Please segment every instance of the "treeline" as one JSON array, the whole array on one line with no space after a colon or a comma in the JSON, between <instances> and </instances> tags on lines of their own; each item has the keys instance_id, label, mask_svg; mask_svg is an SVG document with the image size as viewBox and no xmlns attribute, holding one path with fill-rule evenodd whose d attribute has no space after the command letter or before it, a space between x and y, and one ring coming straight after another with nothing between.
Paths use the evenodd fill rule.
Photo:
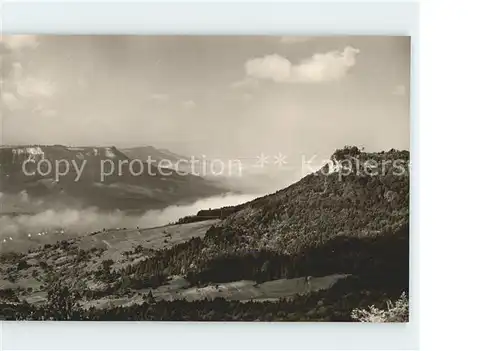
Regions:
<instances>
[{"instance_id":1,"label":"treeline","mask_svg":"<svg viewBox=\"0 0 500 351\"><path fill-rule=\"evenodd\" d=\"M242 204L234 206L229 206L213 209L207 209L198 211L196 215L192 215L183 217L178 220L176 224L181 224L197 222L212 219L224 219L230 215L239 211L243 208L245 204Z\"/></svg>"},{"instance_id":2,"label":"treeline","mask_svg":"<svg viewBox=\"0 0 500 351\"><path fill-rule=\"evenodd\" d=\"M202 239L194 238L187 242L158 251L153 255L134 265L127 266L115 274L122 277L115 285L120 286L127 280L127 286L135 289L154 288L167 283L170 275L185 275L190 283L198 285L239 280L253 280L260 282L284 278L293 278L305 276L321 276L337 273L350 273L372 279L382 284L407 288L409 265L409 227L407 223L394 233L385 233L376 237L361 237L337 236L323 243L319 243L299 253L287 255L273 251L249 251L245 253L232 251L232 241L228 240L225 251L217 255L215 259L200 260L207 252L207 247ZM207 234L208 240L221 234L219 227L212 227Z\"/></svg>"},{"instance_id":3,"label":"treeline","mask_svg":"<svg viewBox=\"0 0 500 351\"><path fill-rule=\"evenodd\" d=\"M189 216L186 216L179 219L175 224L182 224L198 222L205 221L205 220L218 219L221 217L217 216L204 216L193 215Z\"/></svg>"},{"instance_id":4,"label":"treeline","mask_svg":"<svg viewBox=\"0 0 500 351\"><path fill-rule=\"evenodd\" d=\"M184 300L164 301L155 301L151 297L146 298L142 305L104 309L92 309L84 310L72 300L71 294L66 289L60 289L58 294L51 295L51 299L46 306L36 307L28 304L8 305L0 305L3 319L42 320L52 319L59 320L129 321L134 320L201 321L329 321L346 322L353 321L351 315L353 308L363 308L373 305L379 308L385 308L386 301L400 296L403 290L396 288L378 288L371 283L355 277L350 277L339 281L331 288L304 295L298 295L293 299L281 299L275 302L239 301L229 301L221 298L188 302Z\"/></svg>"},{"instance_id":5,"label":"treeline","mask_svg":"<svg viewBox=\"0 0 500 351\"><path fill-rule=\"evenodd\" d=\"M284 278L293 278L305 276L323 276L335 273L349 273L375 280L385 285L395 285L404 288L408 283L409 259L408 253L409 247L409 228L407 224L394 233L388 233L375 237L365 237L337 236L303 250L299 253L285 254L266 250L234 254L228 253L194 267L187 274L188 280L195 284L203 284L213 282L224 282L238 280L253 280L260 282Z\"/></svg>"}]
</instances>

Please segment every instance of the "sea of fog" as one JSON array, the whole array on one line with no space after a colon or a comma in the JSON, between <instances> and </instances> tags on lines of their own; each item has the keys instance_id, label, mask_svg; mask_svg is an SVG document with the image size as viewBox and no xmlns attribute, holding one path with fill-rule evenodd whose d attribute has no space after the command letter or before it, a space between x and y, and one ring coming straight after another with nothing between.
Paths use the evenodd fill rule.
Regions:
<instances>
[{"instance_id":1,"label":"sea of fog","mask_svg":"<svg viewBox=\"0 0 500 351\"><path fill-rule=\"evenodd\" d=\"M32 214L22 214L14 216L0 216L0 238L39 232L43 230L49 231L62 228L66 231L82 233L100 230L104 228L130 228L139 227L144 228L165 225L186 216L195 214L202 209L216 208L241 204L253 200L261 195L251 194L243 195L230 193L220 196L204 198L188 205L173 205L160 210L152 210L140 215L133 215L121 211L103 212L94 208L72 209L50 209Z\"/></svg>"}]
</instances>

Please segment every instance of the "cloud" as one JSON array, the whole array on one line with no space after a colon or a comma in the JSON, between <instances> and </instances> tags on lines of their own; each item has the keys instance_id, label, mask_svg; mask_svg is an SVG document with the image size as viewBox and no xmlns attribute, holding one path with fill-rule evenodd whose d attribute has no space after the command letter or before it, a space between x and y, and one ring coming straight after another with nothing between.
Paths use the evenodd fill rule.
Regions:
<instances>
[{"instance_id":1,"label":"cloud","mask_svg":"<svg viewBox=\"0 0 500 351\"><path fill-rule=\"evenodd\" d=\"M406 94L406 86L401 84L395 87L392 92L392 95L401 96L405 96Z\"/></svg>"},{"instance_id":2,"label":"cloud","mask_svg":"<svg viewBox=\"0 0 500 351\"><path fill-rule=\"evenodd\" d=\"M24 50L33 50L37 48L39 44L38 37L34 35L13 35L11 36L3 36L0 40L1 47L5 49L4 53L13 55L9 59L2 62L7 66L3 67L5 76L2 85L3 90L1 99L2 105L4 105L10 110L29 109L38 104L40 99L45 100L52 97L56 92L56 87L54 83L49 80L43 79L39 77L31 75L23 68L21 61L24 55ZM31 112L37 112L42 115L53 115L55 111L50 109L36 110L36 108Z\"/></svg>"},{"instance_id":3,"label":"cloud","mask_svg":"<svg viewBox=\"0 0 500 351\"><path fill-rule=\"evenodd\" d=\"M284 36L280 38L280 43L287 44L292 44L301 43L309 41L313 39L312 37L302 36Z\"/></svg>"},{"instance_id":4,"label":"cloud","mask_svg":"<svg viewBox=\"0 0 500 351\"><path fill-rule=\"evenodd\" d=\"M13 51L18 51L26 48L31 49L35 49L39 44L38 37L35 35L5 35L0 38L0 42L3 42L5 46L9 49Z\"/></svg>"},{"instance_id":5,"label":"cloud","mask_svg":"<svg viewBox=\"0 0 500 351\"><path fill-rule=\"evenodd\" d=\"M259 87L259 82L256 78L247 77L243 79L232 83L230 88L237 89L246 89L244 88L254 89Z\"/></svg>"},{"instance_id":6,"label":"cloud","mask_svg":"<svg viewBox=\"0 0 500 351\"><path fill-rule=\"evenodd\" d=\"M191 109L195 107L196 107L196 103L192 100L185 100L187 101L183 101L182 104L185 109Z\"/></svg>"},{"instance_id":7,"label":"cloud","mask_svg":"<svg viewBox=\"0 0 500 351\"><path fill-rule=\"evenodd\" d=\"M2 92L1 95L1 99L2 105L3 105L8 109L12 111L22 109L23 107L22 103L19 100L13 93L9 92Z\"/></svg>"},{"instance_id":8,"label":"cloud","mask_svg":"<svg viewBox=\"0 0 500 351\"><path fill-rule=\"evenodd\" d=\"M29 76L17 81L17 91L20 96L27 98L51 98L56 92L55 85L51 81L38 78L31 76Z\"/></svg>"},{"instance_id":9,"label":"cloud","mask_svg":"<svg viewBox=\"0 0 500 351\"><path fill-rule=\"evenodd\" d=\"M332 51L325 53L319 53L294 65L287 59L279 55L275 54L259 58L252 59L246 62L245 67L247 77L263 80L269 80L280 83L316 83L341 80L356 63L356 58L361 50L348 46L342 51Z\"/></svg>"}]
</instances>

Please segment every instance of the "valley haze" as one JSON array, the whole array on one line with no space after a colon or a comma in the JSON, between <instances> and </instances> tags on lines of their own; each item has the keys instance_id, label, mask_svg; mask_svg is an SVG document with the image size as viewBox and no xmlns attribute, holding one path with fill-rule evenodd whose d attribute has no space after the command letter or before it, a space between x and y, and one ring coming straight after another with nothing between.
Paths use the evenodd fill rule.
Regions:
<instances>
[{"instance_id":1,"label":"valley haze","mask_svg":"<svg viewBox=\"0 0 500 351\"><path fill-rule=\"evenodd\" d=\"M229 194L201 199L191 204L185 205L174 205L158 210L149 210L141 214L132 214L120 211L102 212L95 208L61 208L49 209L31 214L19 214L15 216L0 216L0 226L3 230L0 234L0 240L12 236L15 240L18 235L25 236L43 231L53 231L63 227L68 232L81 233L81 234L105 228L125 227L130 228L145 228L159 226L178 221L182 217L192 215L203 209L216 208L238 205L256 199L258 195ZM3 200L4 196L0 196L0 205Z\"/></svg>"}]
</instances>

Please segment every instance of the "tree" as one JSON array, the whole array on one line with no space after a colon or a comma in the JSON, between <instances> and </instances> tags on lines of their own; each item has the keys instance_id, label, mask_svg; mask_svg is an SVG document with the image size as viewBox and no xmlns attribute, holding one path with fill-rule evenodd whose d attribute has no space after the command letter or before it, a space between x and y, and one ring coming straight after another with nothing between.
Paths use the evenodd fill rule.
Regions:
<instances>
[{"instance_id":1,"label":"tree","mask_svg":"<svg viewBox=\"0 0 500 351\"><path fill-rule=\"evenodd\" d=\"M77 320L81 319L82 315L81 307L78 302L79 297L77 293L73 292L66 286L62 286L61 283L52 284L48 292L48 300L47 307L49 316L50 316L57 320Z\"/></svg>"},{"instance_id":2,"label":"tree","mask_svg":"<svg viewBox=\"0 0 500 351\"><path fill-rule=\"evenodd\" d=\"M153 295L151 289L148 294L144 299L147 304L151 304L150 305L155 303L156 302Z\"/></svg>"}]
</instances>

